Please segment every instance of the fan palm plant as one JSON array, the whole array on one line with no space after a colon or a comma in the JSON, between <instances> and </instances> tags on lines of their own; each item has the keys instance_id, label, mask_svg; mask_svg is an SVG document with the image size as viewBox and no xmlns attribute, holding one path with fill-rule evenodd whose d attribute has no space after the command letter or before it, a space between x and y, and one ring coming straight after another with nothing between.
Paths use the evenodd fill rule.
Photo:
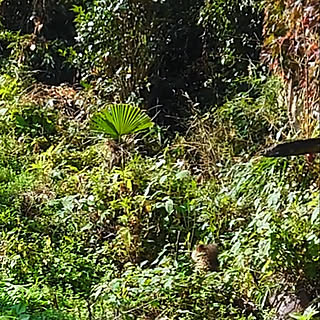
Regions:
<instances>
[{"instance_id":1,"label":"fan palm plant","mask_svg":"<svg viewBox=\"0 0 320 320\"><path fill-rule=\"evenodd\" d=\"M153 123L148 115L143 112L140 108L134 105L126 104L110 104L103 110L94 116L92 120L92 130L102 132L114 139L120 141L122 136L135 133L153 126Z\"/></svg>"}]
</instances>

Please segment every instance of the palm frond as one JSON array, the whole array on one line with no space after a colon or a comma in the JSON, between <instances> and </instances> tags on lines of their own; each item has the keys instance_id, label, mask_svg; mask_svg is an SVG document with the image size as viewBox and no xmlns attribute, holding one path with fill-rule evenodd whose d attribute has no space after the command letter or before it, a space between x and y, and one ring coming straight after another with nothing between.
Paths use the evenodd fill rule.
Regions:
<instances>
[{"instance_id":1,"label":"palm frond","mask_svg":"<svg viewBox=\"0 0 320 320\"><path fill-rule=\"evenodd\" d=\"M106 133L109 136L114 139L118 139L124 135L135 133L153 126L153 123L148 115L143 112L140 108L134 105L126 104L113 104L106 107L106 108L95 115L92 120L92 128L93 130Z\"/></svg>"}]
</instances>

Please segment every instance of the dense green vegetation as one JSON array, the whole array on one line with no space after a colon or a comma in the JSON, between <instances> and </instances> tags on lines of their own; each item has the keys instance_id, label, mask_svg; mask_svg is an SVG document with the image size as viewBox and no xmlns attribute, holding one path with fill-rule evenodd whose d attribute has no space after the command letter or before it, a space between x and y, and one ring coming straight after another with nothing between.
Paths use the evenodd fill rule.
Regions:
<instances>
[{"instance_id":1,"label":"dense green vegetation","mask_svg":"<svg viewBox=\"0 0 320 320\"><path fill-rule=\"evenodd\" d=\"M289 316L294 319L318 319L320 310L320 176L320 157L265 158L261 152L274 143L299 137L319 136L318 78L320 58L311 55L317 47L304 46L293 55L287 42L279 49L279 42L269 40L289 36L283 25L271 28L276 20L295 9L293 17L296 24L311 10L315 21L320 15L320 5L313 0L296 10L292 2L218 0L214 1L178 0L154 1L73 0L26 2L9 0L0 2L1 23L0 42L0 319L37 320L74 319L282 319ZM214 243L219 245L219 270L215 272L196 272L190 254L197 243ZM291 63L300 53L300 61L311 61L308 82L290 77L298 65ZM313 23L310 16L304 26L310 28L310 35L319 34L319 25ZM288 52L283 68L274 61L283 54L282 49ZM298 305L291 309L289 299ZM260 62L261 48L265 63Z\"/></svg>"}]
</instances>

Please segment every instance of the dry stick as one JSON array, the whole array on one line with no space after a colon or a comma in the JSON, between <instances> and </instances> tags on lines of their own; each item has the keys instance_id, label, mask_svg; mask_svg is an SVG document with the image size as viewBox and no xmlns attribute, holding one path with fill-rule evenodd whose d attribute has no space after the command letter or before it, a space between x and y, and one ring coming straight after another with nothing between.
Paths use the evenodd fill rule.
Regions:
<instances>
[{"instance_id":1,"label":"dry stick","mask_svg":"<svg viewBox=\"0 0 320 320\"><path fill-rule=\"evenodd\" d=\"M304 100L305 104L304 106L306 119L304 119L306 123L304 124L308 127L306 129L307 131L307 136L309 136L310 132L309 133L310 128L311 112L311 107L309 99L309 58L308 51L306 51L305 54L305 81L306 87ZM303 27L303 31L304 43L305 49L307 46L306 33L306 29L304 25Z\"/></svg>"}]
</instances>

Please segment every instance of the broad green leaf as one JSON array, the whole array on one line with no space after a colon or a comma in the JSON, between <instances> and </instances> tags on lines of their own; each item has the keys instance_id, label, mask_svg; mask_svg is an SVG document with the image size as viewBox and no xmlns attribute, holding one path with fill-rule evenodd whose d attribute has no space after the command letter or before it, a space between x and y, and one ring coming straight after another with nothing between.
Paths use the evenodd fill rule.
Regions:
<instances>
[{"instance_id":1,"label":"broad green leaf","mask_svg":"<svg viewBox=\"0 0 320 320\"><path fill-rule=\"evenodd\" d=\"M315 223L319 216L320 210L320 209L318 206L313 212L311 218L311 222L312 224Z\"/></svg>"},{"instance_id":2,"label":"broad green leaf","mask_svg":"<svg viewBox=\"0 0 320 320\"><path fill-rule=\"evenodd\" d=\"M165 209L170 215L174 210L174 205L172 199L168 199L165 203Z\"/></svg>"},{"instance_id":3,"label":"broad green leaf","mask_svg":"<svg viewBox=\"0 0 320 320\"><path fill-rule=\"evenodd\" d=\"M163 185L167 179L167 175L163 175L159 180L160 185Z\"/></svg>"},{"instance_id":4,"label":"broad green leaf","mask_svg":"<svg viewBox=\"0 0 320 320\"><path fill-rule=\"evenodd\" d=\"M181 171L176 174L176 178L179 180L183 180L182 179L187 177L188 175L189 177L189 171L187 170L183 170Z\"/></svg>"}]
</instances>

